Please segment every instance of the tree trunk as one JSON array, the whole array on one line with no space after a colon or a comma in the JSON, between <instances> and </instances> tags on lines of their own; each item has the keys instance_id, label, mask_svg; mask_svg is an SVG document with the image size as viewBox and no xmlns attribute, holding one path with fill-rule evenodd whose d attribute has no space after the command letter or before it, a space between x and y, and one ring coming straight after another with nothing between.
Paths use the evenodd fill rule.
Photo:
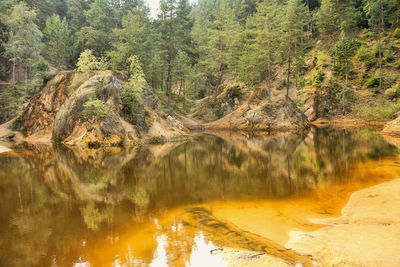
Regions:
<instances>
[{"instance_id":1,"label":"tree trunk","mask_svg":"<svg viewBox=\"0 0 400 267\"><path fill-rule=\"evenodd\" d=\"M271 41L268 37L267 48L268 59L267 68L267 78L268 96L268 102L271 103L271 89L272 91L271 84ZM271 31L272 31L271 27L270 30Z\"/></svg>"},{"instance_id":2,"label":"tree trunk","mask_svg":"<svg viewBox=\"0 0 400 267\"><path fill-rule=\"evenodd\" d=\"M171 106L171 74L172 70L173 52L173 47L172 40L173 32L172 19L173 15L172 12L172 8L171 6L170 16L169 31L169 56L168 63L167 82L167 86L168 104L168 108L172 107Z\"/></svg>"},{"instance_id":3,"label":"tree trunk","mask_svg":"<svg viewBox=\"0 0 400 267\"><path fill-rule=\"evenodd\" d=\"M383 7L382 2L380 6L379 17L379 31L378 29L379 35L379 46L378 44L379 50L379 89L381 92L382 88L382 40L381 40L382 38L384 22L383 13Z\"/></svg>"},{"instance_id":4,"label":"tree trunk","mask_svg":"<svg viewBox=\"0 0 400 267\"><path fill-rule=\"evenodd\" d=\"M297 45L297 41L295 44L295 57L296 61L295 72L295 85L297 91L298 88L298 64L299 66L298 59Z\"/></svg>"},{"instance_id":5,"label":"tree trunk","mask_svg":"<svg viewBox=\"0 0 400 267\"><path fill-rule=\"evenodd\" d=\"M222 65L223 47L223 39L224 25L222 22L221 31L220 42L219 53L218 70L218 81L216 89L217 89L219 86L221 82L222 76ZM218 93L217 90L215 92L215 98L219 92Z\"/></svg>"},{"instance_id":6,"label":"tree trunk","mask_svg":"<svg viewBox=\"0 0 400 267\"><path fill-rule=\"evenodd\" d=\"M291 65L291 44L289 39L289 47L288 56L289 54L288 62L287 79L287 86L286 99L287 101L289 97L290 81Z\"/></svg>"},{"instance_id":7,"label":"tree trunk","mask_svg":"<svg viewBox=\"0 0 400 267\"><path fill-rule=\"evenodd\" d=\"M13 85L15 82L15 78L16 64L16 59L14 54L13 63L12 75L13 79Z\"/></svg>"},{"instance_id":8,"label":"tree trunk","mask_svg":"<svg viewBox=\"0 0 400 267\"><path fill-rule=\"evenodd\" d=\"M348 62L346 62L346 66L345 81L345 87L343 89L343 115L345 115L345 93L347 89L348 85Z\"/></svg>"}]
</instances>

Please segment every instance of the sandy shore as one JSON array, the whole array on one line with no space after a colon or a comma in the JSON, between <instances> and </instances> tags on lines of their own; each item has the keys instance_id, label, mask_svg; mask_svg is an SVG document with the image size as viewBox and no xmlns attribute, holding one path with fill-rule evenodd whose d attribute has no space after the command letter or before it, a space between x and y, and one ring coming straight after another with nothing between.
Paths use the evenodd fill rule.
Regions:
<instances>
[{"instance_id":1,"label":"sandy shore","mask_svg":"<svg viewBox=\"0 0 400 267\"><path fill-rule=\"evenodd\" d=\"M300 253L310 254L323 266L400 266L400 179L381 184L353 193L348 203L342 211L342 216L335 218L318 220L317 222L327 224L328 226L313 232L292 232L291 237L286 246L295 250Z\"/></svg>"}]
</instances>

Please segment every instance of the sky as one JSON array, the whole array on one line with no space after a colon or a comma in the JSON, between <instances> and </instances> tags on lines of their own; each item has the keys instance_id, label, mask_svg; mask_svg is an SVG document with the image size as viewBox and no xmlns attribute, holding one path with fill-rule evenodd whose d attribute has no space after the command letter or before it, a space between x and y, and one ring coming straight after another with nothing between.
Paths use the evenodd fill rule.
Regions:
<instances>
[{"instance_id":1,"label":"sky","mask_svg":"<svg viewBox=\"0 0 400 267\"><path fill-rule=\"evenodd\" d=\"M156 18L158 11L159 4L159 0L146 0L146 1L150 8L151 16L152 18Z\"/></svg>"},{"instance_id":2,"label":"sky","mask_svg":"<svg viewBox=\"0 0 400 267\"><path fill-rule=\"evenodd\" d=\"M150 8L151 18L156 18L159 10L159 0L145 0L149 6ZM189 3L195 3L198 1L196 0L189 0Z\"/></svg>"}]
</instances>

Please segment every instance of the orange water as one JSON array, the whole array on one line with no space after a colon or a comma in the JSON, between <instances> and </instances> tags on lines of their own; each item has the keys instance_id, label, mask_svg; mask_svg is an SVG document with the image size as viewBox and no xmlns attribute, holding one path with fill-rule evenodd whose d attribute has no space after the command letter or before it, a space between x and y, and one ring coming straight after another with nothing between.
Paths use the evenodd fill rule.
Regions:
<instances>
[{"instance_id":1,"label":"orange water","mask_svg":"<svg viewBox=\"0 0 400 267\"><path fill-rule=\"evenodd\" d=\"M168 266L224 266L228 262L218 253L210 253L213 249L221 247L251 250L246 238L253 239L255 243L284 245L288 240L290 232L296 230L309 231L322 227L310 222L309 218L325 218L339 215L352 192L400 176L397 148L385 142L379 134L379 129L338 129L326 128L313 130L300 134L293 133L268 136L247 136L232 134L199 135L186 142L144 146L126 149L92 150L54 146L31 147L0 155L0 265L11 266L90 266ZM226 238L224 227L239 234L248 233L253 236L238 239ZM188 216L190 210L200 207L208 212L196 218ZM214 224L206 224L207 219Z\"/></svg>"}]
</instances>

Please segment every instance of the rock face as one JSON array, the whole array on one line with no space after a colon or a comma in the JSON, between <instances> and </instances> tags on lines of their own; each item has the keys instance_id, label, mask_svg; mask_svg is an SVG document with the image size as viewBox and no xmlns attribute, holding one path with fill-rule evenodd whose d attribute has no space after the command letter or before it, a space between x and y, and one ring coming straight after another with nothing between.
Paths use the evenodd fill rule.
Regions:
<instances>
[{"instance_id":1,"label":"rock face","mask_svg":"<svg viewBox=\"0 0 400 267\"><path fill-rule=\"evenodd\" d=\"M211 129L226 129L249 130L284 130L301 129L307 127L308 123L308 119L304 114L290 98L282 97L268 103L264 103L256 107L249 109L247 105L243 105L227 116L221 119L206 125L206 128Z\"/></svg>"},{"instance_id":2,"label":"rock face","mask_svg":"<svg viewBox=\"0 0 400 267\"><path fill-rule=\"evenodd\" d=\"M98 72L91 75L69 71L60 73L47 83L40 93L30 102L21 119L21 130L26 136L26 142L45 142L53 139L71 145L84 145L93 143L105 145L117 145L142 142L169 140L185 136L183 129L172 117L168 120L166 114L159 109L159 100L150 88L145 88L141 100L137 105L139 113L128 118L122 110L121 99L121 93L124 87L121 81L115 77L111 71ZM86 102L95 100L101 104L101 114L96 114L96 109L92 116L85 115Z\"/></svg>"},{"instance_id":3,"label":"rock face","mask_svg":"<svg viewBox=\"0 0 400 267\"><path fill-rule=\"evenodd\" d=\"M302 128L306 127L308 122L307 118L304 113L300 111L295 103L290 99L281 98L275 102L268 103L260 107L254 109L247 112L245 117L247 122L251 129L281 129Z\"/></svg>"},{"instance_id":4,"label":"rock face","mask_svg":"<svg viewBox=\"0 0 400 267\"><path fill-rule=\"evenodd\" d=\"M222 91L218 96L209 96L196 102L195 106L193 107L192 114L193 118L208 122L217 120L237 109L246 97L243 89L243 85L239 84L231 83L221 85Z\"/></svg>"},{"instance_id":5,"label":"rock face","mask_svg":"<svg viewBox=\"0 0 400 267\"><path fill-rule=\"evenodd\" d=\"M393 120L386 124L382 132L381 133L388 136L399 137L400 137L400 117L397 117L397 118Z\"/></svg>"}]
</instances>

